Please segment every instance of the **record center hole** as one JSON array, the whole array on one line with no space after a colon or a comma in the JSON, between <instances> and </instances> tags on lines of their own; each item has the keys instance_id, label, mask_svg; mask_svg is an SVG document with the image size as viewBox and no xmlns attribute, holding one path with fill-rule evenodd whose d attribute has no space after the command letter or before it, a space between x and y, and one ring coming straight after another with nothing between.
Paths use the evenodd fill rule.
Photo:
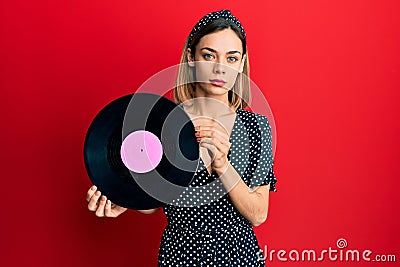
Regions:
<instances>
[{"instance_id":1,"label":"record center hole","mask_svg":"<svg viewBox=\"0 0 400 267\"><path fill-rule=\"evenodd\" d=\"M143 152L143 149L141 149L141 152Z\"/></svg>"}]
</instances>

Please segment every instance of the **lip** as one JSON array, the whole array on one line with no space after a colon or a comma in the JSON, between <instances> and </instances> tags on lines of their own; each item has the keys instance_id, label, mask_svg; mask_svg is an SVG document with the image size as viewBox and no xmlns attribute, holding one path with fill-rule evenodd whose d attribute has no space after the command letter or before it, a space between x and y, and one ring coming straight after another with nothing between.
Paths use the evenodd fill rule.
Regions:
<instances>
[{"instance_id":1,"label":"lip","mask_svg":"<svg viewBox=\"0 0 400 267\"><path fill-rule=\"evenodd\" d=\"M219 86L220 87L224 86L226 82L222 80L216 79L212 79L211 78L210 83L216 86Z\"/></svg>"}]
</instances>

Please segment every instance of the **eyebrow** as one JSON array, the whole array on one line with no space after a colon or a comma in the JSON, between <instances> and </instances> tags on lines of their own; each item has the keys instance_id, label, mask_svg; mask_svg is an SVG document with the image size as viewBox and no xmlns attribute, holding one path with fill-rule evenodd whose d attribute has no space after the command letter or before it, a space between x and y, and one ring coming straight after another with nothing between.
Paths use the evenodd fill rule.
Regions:
<instances>
[{"instance_id":1,"label":"eyebrow","mask_svg":"<svg viewBox=\"0 0 400 267\"><path fill-rule=\"evenodd\" d=\"M202 50L208 50L214 53L216 53L218 52L214 49L208 47L204 47L204 48L199 49ZM229 54L233 54L237 53L241 54L241 52L237 51L230 51L226 53Z\"/></svg>"}]
</instances>

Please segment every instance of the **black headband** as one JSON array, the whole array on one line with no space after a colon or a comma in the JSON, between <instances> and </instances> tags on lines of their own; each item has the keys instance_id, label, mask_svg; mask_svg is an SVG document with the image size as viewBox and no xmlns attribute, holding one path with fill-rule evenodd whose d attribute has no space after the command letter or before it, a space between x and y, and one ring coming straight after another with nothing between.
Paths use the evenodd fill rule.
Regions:
<instances>
[{"instance_id":1,"label":"black headband","mask_svg":"<svg viewBox=\"0 0 400 267\"><path fill-rule=\"evenodd\" d=\"M189 36L188 40L188 44L190 45L192 41L194 36L205 26L209 23L219 18L223 18L226 20L231 21L236 24L236 25L241 31L245 39L246 35L244 29L237 18L233 16L229 10L221 10L219 11L213 12L206 15L197 22L197 23L192 30Z\"/></svg>"}]
</instances>

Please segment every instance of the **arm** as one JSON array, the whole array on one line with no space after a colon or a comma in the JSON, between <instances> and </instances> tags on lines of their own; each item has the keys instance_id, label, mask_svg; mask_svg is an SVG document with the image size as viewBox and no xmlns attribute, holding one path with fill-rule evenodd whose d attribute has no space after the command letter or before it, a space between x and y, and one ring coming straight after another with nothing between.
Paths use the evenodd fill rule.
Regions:
<instances>
[{"instance_id":1,"label":"arm","mask_svg":"<svg viewBox=\"0 0 400 267\"><path fill-rule=\"evenodd\" d=\"M234 168L227 159L227 155L231 145L229 141L229 136L225 133L215 128L215 124L209 125L202 125L195 128L200 146L207 148L213 156L212 167L221 179L221 181L229 193L230 198L236 209L255 226L262 224L266 220L268 211L269 193L270 185L266 185L260 186L254 190L248 187Z\"/></svg>"},{"instance_id":2,"label":"arm","mask_svg":"<svg viewBox=\"0 0 400 267\"><path fill-rule=\"evenodd\" d=\"M220 170L216 170L217 174L219 175L224 186L229 192L229 196L236 209L246 218L251 222L253 226L258 226L265 222L268 213L269 193L270 185L259 186L254 190L251 189L246 185L232 165L229 162L225 172L221 172Z\"/></svg>"}]
</instances>

